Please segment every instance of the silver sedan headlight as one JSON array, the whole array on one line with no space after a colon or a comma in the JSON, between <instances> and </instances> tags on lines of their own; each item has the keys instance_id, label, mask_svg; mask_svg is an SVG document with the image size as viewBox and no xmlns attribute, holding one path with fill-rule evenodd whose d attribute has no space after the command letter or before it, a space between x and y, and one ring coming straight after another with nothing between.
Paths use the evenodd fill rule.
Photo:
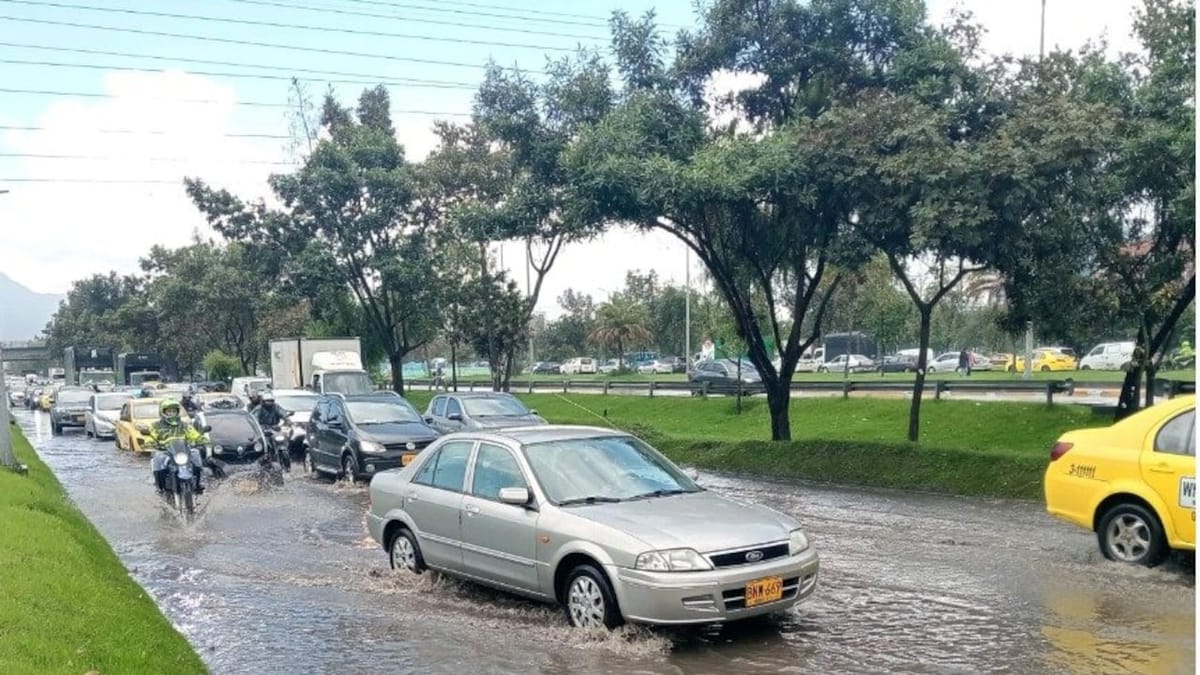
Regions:
<instances>
[{"instance_id":1,"label":"silver sedan headlight","mask_svg":"<svg viewBox=\"0 0 1200 675\"><path fill-rule=\"evenodd\" d=\"M635 564L636 569L652 571L693 571L712 570L712 565L694 549L682 548L648 552L640 554L636 559Z\"/></svg>"},{"instance_id":2,"label":"silver sedan headlight","mask_svg":"<svg viewBox=\"0 0 1200 675\"><path fill-rule=\"evenodd\" d=\"M795 530L790 533L789 548L789 555L796 555L806 550L809 546L809 542L806 536L802 530Z\"/></svg>"}]
</instances>

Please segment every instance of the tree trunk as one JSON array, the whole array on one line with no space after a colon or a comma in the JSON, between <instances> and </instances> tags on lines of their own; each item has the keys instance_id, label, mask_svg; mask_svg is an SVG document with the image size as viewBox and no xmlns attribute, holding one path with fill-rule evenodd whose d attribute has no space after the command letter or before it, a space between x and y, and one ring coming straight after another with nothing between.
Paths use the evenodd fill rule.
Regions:
<instances>
[{"instance_id":1,"label":"tree trunk","mask_svg":"<svg viewBox=\"0 0 1200 675\"><path fill-rule=\"evenodd\" d=\"M910 442L915 442L919 439L920 423L920 412L926 376L928 349L930 340L932 307L918 307L919 317L919 351L910 407L908 432L907 437Z\"/></svg>"},{"instance_id":2,"label":"tree trunk","mask_svg":"<svg viewBox=\"0 0 1200 675\"><path fill-rule=\"evenodd\" d=\"M1155 399L1155 380L1157 375L1158 369L1157 365L1151 360L1147 365L1145 371L1145 381L1146 385L1144 399L1144 406L1147 407L1154 405Z\"/></svg>"},{"instance_id":3,"label":"tree trunk","mask_svg":"<svg viewBox=\"0 0 1200 675\"><path fill-rule=\"evenodd\" d=\"M389 363L391 372L392 386L393 390L403 396L404 392L403 361L403 355L397 352L389 355Z\"/></svg>"},{"instance_id":4,"label":"tree trunk","mask_svg":"<svg viewBox=\"0 0 1200 675\"><path fill-rule=\"evenodd\" d=\"M781 377L769 383L765 382L771 421L771 432L773 441L790 441L790 380L786 381Z\"/></svg>"},{"instance_id":5,"label":"tree trunk","mask_svg":"<svg viewBox=\"0 0 1200 675\"><path fill-rule=\"evenodd\" d=\"M511 383L511 379L515 358L515 347L510 347L505 356L505 361L501 391L510 392Z\"/></svg>"},{"instance_id":6,"label":"tree trunk","mask_svg":"<svg viewBox=\"0 0 1200 675\"><path fill-rule=\"evenodd\" d=\"M1115 421L1119 421L1139 410L1140 398L1140 388L1142 376L1145 371L1144 365L1149 357L1148 350L1148 342L1149 338L1143 322L1138 332L1133 355L1130 360L1129 370L1125 374L1115 416Z\"/></svg>"}]
</instances>

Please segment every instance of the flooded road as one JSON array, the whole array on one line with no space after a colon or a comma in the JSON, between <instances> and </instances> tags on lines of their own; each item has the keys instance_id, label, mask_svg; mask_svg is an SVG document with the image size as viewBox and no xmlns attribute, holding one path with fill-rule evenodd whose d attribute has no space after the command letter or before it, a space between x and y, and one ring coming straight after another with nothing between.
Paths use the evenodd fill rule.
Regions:
<instances>
[{"instance_id":1,"label":"flooded road","mask_svg":"<svg viewBox=\"0 0 1200 675\"><path fill-rule=\"evenodd\" d=\"M116 452L111 441L90 441L74 430L52 438L45 416L21 412L18 420L72 497L110 542L124 563L193 644L215 673L609 673L819 673L1194 673L1194 571L1176 561L1151 571L1104 562L1091 535L1049 518L1039 504L800 485L781 485L704 474L700 483L739 499L759 501L801 519L822 557L822 577L814 598L781 616L722 628L666 630L629 627L600 638L572 632L560 610L428 574L414 585L391 578L385 553L369 539L365 528L366 490L290 474L284 487L260 487L250 467L230 466L230 477L201 496L201 517L188 529L154 496L147 458Z\"/></svg>"}]
</instances>

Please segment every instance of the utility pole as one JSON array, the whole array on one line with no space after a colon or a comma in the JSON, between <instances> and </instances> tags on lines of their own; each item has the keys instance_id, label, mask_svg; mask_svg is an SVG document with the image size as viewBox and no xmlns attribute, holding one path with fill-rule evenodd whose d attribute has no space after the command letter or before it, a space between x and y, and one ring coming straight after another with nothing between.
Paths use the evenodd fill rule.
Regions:
<instances>
[{"instance_id":1,"label":"utility pole","mask_svg":"<svg viewBox=\"0 0 1200 675\"><path fill-rule=\"evenodd\" d=\"M3 359L2 350L0 350L0 465L9 470L21 474L27 473L27 468L16 460L13 450L11 427L11 420L9 408L9 396L3 370Z\"/></svg>"},{"instance_id":2,"label":"utility pole","mask_svg":"<svg viewBox=\"0 0 1200 675\"><path fill-rule=\"evenodd\" d=\"M1044 56L1045 32L1045 22L1046 0L1041 0L1040 38L1039 45L1039 63Z\"/></svg>"},{"instance_id":3,"label":"utility pole","mask_svg":"<svg viewBox=\"0 0 1200 675\"><path fill-rule=\"evenodd\" d=\"M683 356L686 362L690 367L692 356L691 344L690 337L690 298L691 294L690 279L690 250L685 246L685 347Z\"/></svg>"},{"instance_id":4,"label":"utility pole","mask_svg":"<svg viewBox=\"0 0 1200 675\"><path fill-rule=\"evenodd\" d=\"M532 246L531 242L527 241L526 246L526 270L527 302L532 303L531 284L532 250ZM533 328L533 312L534 308L531 305L529 313L530 317L529 344L529 367L532 368L534 363L534 342L535 336Z\"/></svg>"}]
</instances>

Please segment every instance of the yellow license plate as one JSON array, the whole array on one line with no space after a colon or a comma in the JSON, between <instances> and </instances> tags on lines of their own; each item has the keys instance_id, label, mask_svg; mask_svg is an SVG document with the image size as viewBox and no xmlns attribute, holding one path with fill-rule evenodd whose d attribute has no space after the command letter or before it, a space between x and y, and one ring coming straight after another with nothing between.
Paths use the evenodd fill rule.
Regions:
<instances>
[{"instance_id":1,"label":"yellow license plate","mask_svg":"<svg viewBox=\"0 0 1200 675\"><path fill-rule=\"evenodd\" d=\"M402 466L408 466L417 456L417 454L413 454L403 454L401 457Z\"/></svg>"},{"instance_id":2,"label":"yellow license plate","mask_svg":"<svg viewBox=\"0 0 1200 675\"><path fill-rule=\"evenodd\" d=\"M770 577L751 581L745 585L745 604L747 608L780 600L783 593L783 580L779 577Z\"/></svg>"}]
</instances>

